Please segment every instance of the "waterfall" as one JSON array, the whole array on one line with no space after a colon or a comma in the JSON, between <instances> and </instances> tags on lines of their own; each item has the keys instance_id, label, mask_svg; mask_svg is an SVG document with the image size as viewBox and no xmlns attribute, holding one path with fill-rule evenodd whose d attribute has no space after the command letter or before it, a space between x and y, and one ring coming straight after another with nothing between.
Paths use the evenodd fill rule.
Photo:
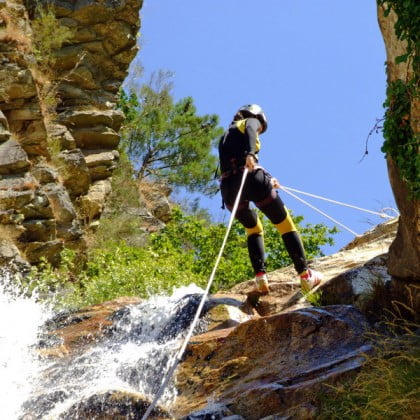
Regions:
<instances>
[{"instance_id":1,"label":"waterfall","mask_svg":"<svg viewBox=\"0 0 420 420\"><path fill-rule=\"evenodd\" d=\"M37 342L38 329L51 314L48 308L35 302L35 299L24 298L12 288L12 275L3 271L0 275L0 396L1 418L5 420L16 420L19 416L20 408L23 401L30 396L32 388L32 379L39 376L43 364L39 362L37 354L33 347Z\"/></svg>"},{"instance_id":2,"label":"waterfall","mask_svg":"<svg viewBox=\"0 0 420 420\"><path fill-rule=\"evenodd\" d=\"M7 400L1 402L2 420L24 419L26 414L30 419L58 419L71 407L93 395L111 390L137 392L152 398L162 381L165 371L169 366L179 346L179 339L185 331L192 318L200 297L203 291L194 285L175 290L172 296L154 296L139 304L127 307L115 313L112 332L107 338L98 343L82 354L51 360L41 358L37 351L45 324L53 321L55 315L49 309L34 300L15 295L3 287L0 292L0 395ZM175 396L175 388L171 383L159 403L169 405ZM3 284L8 282L3 278Z\"/></svg>"}]
</instances>

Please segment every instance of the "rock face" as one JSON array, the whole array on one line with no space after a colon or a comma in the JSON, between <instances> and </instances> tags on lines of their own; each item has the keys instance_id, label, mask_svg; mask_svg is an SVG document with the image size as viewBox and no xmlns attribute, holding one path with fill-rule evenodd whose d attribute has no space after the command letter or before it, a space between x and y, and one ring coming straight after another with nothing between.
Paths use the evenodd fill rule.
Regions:
<instances>
[{"instance_id":1,"label":"rock face","mask_svg":"<svg viewBox=\"0 0 420 420\"><path fill-rule=\"evenodd\" d=\"M324 306L313 307L302 294L292 266L270 273L271 294L263 297L253 307L247 295L253 288L252 281L240 283L231 290L209 296L203 308L199 324L174 375L176 390L170 404L160 401L151 418L173 418L186 420L215 418L248 419L278 418L303 419L316 418L319 394L329 390L329 386L346 379L361 367L373 344L368 338L373 327L369 320L369 307L365 304L374 284L381 283L385 289L392 279L386 271L387 251L396 234L397 221L393 220L373 229L338 253L317 260L313 266L324 273L325 279L315 292L322 292ZM162 382L169 356L150 352L155 346L168 346L176 339L175 351L181 346L183 333L189 328L201 297L197 293L178 296L175 307L164 300L161 313L157 300L141 301L136 298L123 298L56 316L47 323L40 338L39 355L49 361L42 377L43 394L37 389L36 396L24 405L25 414L40 417L47 416L56 404L72 400L61 418L141 418ZM127 351L117 352L127 344L132 350L136 344L145 344L129 354L130 365L122 364L115 369L123 387L116 389L114 380L109 380L109 388L100 387L97 392L84 393L79 390L87 387L86 376L92 380L106 374L104 365L97 356L103 354L107 364L123 358ZM149 389L141 385L146 377L152 385ZM67 389L68 384L79 379L83 381Z\"/></svg>"},{"instance_id":2,"label":"rock face","mask_svg":"<svg viewBox=\"0 0 420 420\"><path fill-rule=\"evenodd\" d=\"M58 24L71 31L71 37L52 53L48 68L43 67L34 52L32 26L35 18L34 2L22 0L11 0L1 3L0 12L0 175L0 221L1 239L10 241L19 251L19 256L34 264L44 257L54 262L63 246L84 249L86 231L100 216L110 189L110 177L120 157L116 150L119 140L118 131L123 120L123 114L115 108L117 92L128 71L128 67L136 52L136 38L139 28L139 11L143 0L89 0L85 1L67 0L42 0L38 2L54 11Z\"/></svg>"},{"instance_id":3,"label":"rock face","mask_svg":"<svg viewBox=\"0 0 420 420\"><path fill-rule=\"evenodd\" d=\"M420 282L420 201L411 197L406 183L402 178L394 161L389 157L387 161L389 177L397 205L401 214L399 227L397 236L390 249L388 265L389 271L395 278L408 282L412 281L416 283ZM406 54L407 46L406 41L399 40L395 33L394 26L397 20L397 16L393 11L385 18L383 7L378 7L378 18L385 44L387 56L387 68L388 84L400 79L406 82L413 78L413 70L410 62L396 63L396 57ZM414 94L411 100L410 121L414 136L418 139L420 134L420 98Z\"/></svg>"}]
</instances>

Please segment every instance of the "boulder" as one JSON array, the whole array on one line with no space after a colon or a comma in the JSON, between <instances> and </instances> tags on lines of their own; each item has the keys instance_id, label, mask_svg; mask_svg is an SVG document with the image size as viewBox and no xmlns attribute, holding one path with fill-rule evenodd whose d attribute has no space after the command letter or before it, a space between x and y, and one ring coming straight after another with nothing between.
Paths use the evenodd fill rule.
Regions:
<instances>
[{"instance_id":1,"label":"boulder","mask_svg":"<svg viewBox=\"0 0 420 420\"><path fill-rule=\"evenodd\" d=\"M26 219L51 219L54 217L52 209L49 201L47 196L43 191L37 190L34 195L32 201L20 209L19 210L22 216Z\"/></svg>"},{"instance_id":2,"label":"boulder","mask_svg":"<svg viewBox=\"0 0 420 420\"><path fill-rule=\"evenodd\" d=\"M28 170L30 164L27 153L24 150L15 140L9 139L0 145L0 175L7 174L22 172Z\"/></svg>"},{"instance_id":3,"label":"boulder","mask_svg":"<svg viewBox=\"0 0 420 420\"><path fill-rule=\"evenodd\" d=\"M48 199L54 215L55 220L59 223L69 223L76 218L76 212L69 195L67 191L63 186L59 184L52 184L47 184L41 187L41 191L45 194Z\"/></svg>"},{"instance_id":4,"label":"boulder","mask_svg":"<svg viewBox=\"0 0 420 420\"><path fill-rule=\"evenodd\" d=\"M0 91L0 101L9 102L18 99L29 99L35 97L37 93L36 87L30 70L21 67L15 63L6 62L2 64L0 71L0 85L5 87Z\"/></svg>"},{"instance_id":5,"label":"boulder","mask_svg":"<svg viewBox=\"0 0 420 420\"><path fill-rule=\"evenodd\" d=\"M8 239L0 238L0 265L1 273L4 277L5 271L9 274L14 273L18 273L23 274L29 271L29 264L22 259L19 249L15 245L12 240Z\"/></svg>"},{"instance_id":6,"label":"boulder","mask_svg":"<svg viewBox=\"0 0 420 420\"><path fill-rule=\"evenodd\" d=\"M76 143L74 139L67 128L63 125L59 124L49 124L47 128L50 139L51 148L58 152L64 150L71 150L76 148Z\"/></svg>"},{"instance_id":7,"label":"boulder","mask_svg":"<svg viewBox=\"0 0 420 420\"><path fill-rule=\"evenodd\" d=\"M143 180L139 186L139 192L141 200L145 206L152 214L155 217L160 221L164 223L169 222L171 215L171 206L167 197L168 197L172 190L167 185L160 183L153 183Z\"/></svg>"},{"instance_id":8,"label":"boulder","mask_svg":"<svg viewBox=\"0 0 420 420\"><path fill-rule=\"evenodd\" d=\"M333 383L361 366L365 358L365 354L372 349L363 335L368 331L368 325L361 313L350 306L333 306L321 308L310 308L249 320L233 329L219 330L219 335L215 334L193 337L187 349L184 359L178 368L176 379L178 392L175 417L178 418L198 409L202 409L207 406L209 394L214 402L227 405L233 413L247 419L259 419L271 415L287 415L291 408L305 403L323 389L326 383Z\"/></svg>"},{"instance_id":9,"label":"boulder","mask_svg":"<svg viewBox=\"0 0 420 420\"><path fill-rule=\"evenodd\" d=\"M87 193L91 182L89 171L83 154L80 149L74 149L72 150L67 150L63 151L56 156L57 162L59 162L58 170L64 185L72 197L76 197Z\"/></svg>"},{"instance_id":10,"label":"boulder","mask_svg":"<svg viewBox=\"0 0 420 420\"><path fill-rule=\"evenodd\" d=\"M102 180L93 183L88 192L85 196L81 197L79 201L79 210L82 216L86 223L90 224L93 220L99 217L103 211L106 199L111 191L111 182L108 180Z\"/></svg>"}]
</instances>

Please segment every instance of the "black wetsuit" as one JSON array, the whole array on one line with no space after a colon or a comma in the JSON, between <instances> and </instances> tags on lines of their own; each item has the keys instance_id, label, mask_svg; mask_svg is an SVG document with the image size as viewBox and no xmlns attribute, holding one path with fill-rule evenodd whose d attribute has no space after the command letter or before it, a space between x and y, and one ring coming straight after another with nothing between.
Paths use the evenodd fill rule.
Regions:
<instances>
[{"instance_id":1,"label":"black wetsuit","mask_svg":"<svg viewBox=\"0 0 420 420\"><path fill-rule=\"evenodd\" d=\"M248 173L235 218L246 228L249 255L255 274L266 271L265 263L262 225L255 211L250 208L250 202L254 202L257 207L264 213L275 226L283 238L287 251L293 262L298 275L307 269L304 250L299 235L291 218L276 190L272 187L270 175L261 166L256 169ZM221 182L221 194L226 207L231 211L233 207L241 182L247 155L253 155L256 161L260 145L258 134L260 123L257 118L248 118L233 122L220 140L219 149L220 168L222 173Z\"/></svg>"}]
</instances>

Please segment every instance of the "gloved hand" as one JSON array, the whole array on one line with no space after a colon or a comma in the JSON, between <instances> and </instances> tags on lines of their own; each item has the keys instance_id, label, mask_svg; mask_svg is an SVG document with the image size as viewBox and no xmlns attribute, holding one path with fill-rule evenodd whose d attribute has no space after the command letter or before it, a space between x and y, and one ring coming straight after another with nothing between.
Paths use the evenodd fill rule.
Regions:
<instances>
[{"instance_id":1,"label":"gloved hand","mask_svg":"<svg viewBox=\"0 0 420 420\"><path fill-rule=\"evenodd\" d=\"M281 187L277 179L275 178L271 178L271 184L274 189L279 189Z\"/></svg>"},{"instance_id":2,"label":"gloved hand","mask_svg":"<svg viewBox=\"0 0 420 420\"><path fill-rule=\"evenodd\" d=\"M249 154L246 158L246 163L245 165L249 171L253 171L256 167L257 164L256 163L254 156L250 155Z\"/></svg>"}]
</instances>

